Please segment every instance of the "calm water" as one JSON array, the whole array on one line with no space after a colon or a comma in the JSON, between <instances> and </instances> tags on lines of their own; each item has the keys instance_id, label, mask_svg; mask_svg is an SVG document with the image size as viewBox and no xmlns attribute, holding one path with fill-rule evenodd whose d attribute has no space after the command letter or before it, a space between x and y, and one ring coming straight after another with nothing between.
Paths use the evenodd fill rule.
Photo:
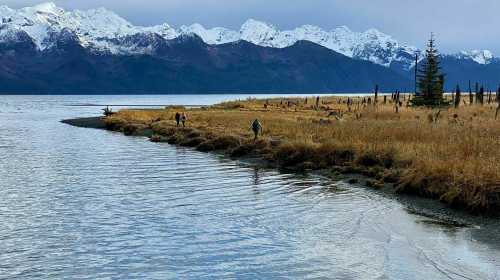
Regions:
<instances>
[{"instance_id":1,"label":"calm water","mask_svg":"<svg viewBox=\"0 0 500 280\"><path fill-rule=\"evenodd\" d=\"M407 212L408 203L362 187L328 180L316 175L293 175L262 169L216 156L105 131L76 128L58 122L64 118L95 115L100 108L69 105L86 104L207 104L235 97L226 96L37 96L0 96L0 279L282 279L500 279L500 226L498 220L478 220L461 214L461 219L473 221L473 225L463 228L449 227L434 219Z\"/></svg>"}]
</instances>

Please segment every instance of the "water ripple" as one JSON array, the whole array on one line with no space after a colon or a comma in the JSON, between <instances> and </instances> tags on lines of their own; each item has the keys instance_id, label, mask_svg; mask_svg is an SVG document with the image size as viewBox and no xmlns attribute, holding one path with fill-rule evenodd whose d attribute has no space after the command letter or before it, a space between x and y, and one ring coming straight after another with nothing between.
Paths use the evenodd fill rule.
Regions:
<instances>
[{"instance_id":1,"label":"water ripple","mask_svg":"<svg viewBox=\"0 0 500 280\"><path fill-rule=\"evenodd\" d=\"M59 123L60 119L77 115L86 116L95 114L95 108L73 107L69 112L64 103L167 104L159 97L81 97L8 97L0 103L0 222L0 279L223 279L227 278L250 279L331 279L469 279L498 279L500 248L486 241L496 237L498 224L477 229L444 229L417 222L420 218L406 212L402 204L375 191L341 182L332 182L320 176L285 174L223 159L219 156L150 142L140 137L126 137L118 133L70 127ZM169 97L169 101L181 103L184 97Z\"/></svg>"}]
</instances>

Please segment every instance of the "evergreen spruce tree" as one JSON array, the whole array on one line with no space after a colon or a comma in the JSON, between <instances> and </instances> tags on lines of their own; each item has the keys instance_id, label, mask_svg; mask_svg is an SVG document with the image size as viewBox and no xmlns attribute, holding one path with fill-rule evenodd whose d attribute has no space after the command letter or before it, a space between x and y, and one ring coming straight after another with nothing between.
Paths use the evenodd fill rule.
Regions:
<instances>
[{"instance_id":1,"label":"evergreen spruce tree","mask_svg":"<svg viewBox=\"0 0 500 280\"><path fill-rule=\"evenodd\" d=\"M450 105L444 98L444 76L441 72L439 57L439 53L435 46L435 39L432 33L425 54L425 58L421 64L420 69L418 69L418 93L412 101L413 106L433 106L431 107L446 105Z\"/></svg>"}]
</instances>

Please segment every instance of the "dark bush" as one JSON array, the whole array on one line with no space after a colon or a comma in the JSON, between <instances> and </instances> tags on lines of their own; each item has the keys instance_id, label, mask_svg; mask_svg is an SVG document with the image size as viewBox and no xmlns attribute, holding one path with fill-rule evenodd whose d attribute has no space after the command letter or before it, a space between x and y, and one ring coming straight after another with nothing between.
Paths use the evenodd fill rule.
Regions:
<instances>
[{"instance_id":1,"label":"dark bush","mask_svg":"<svg viewBox=\"0 0 500 280\"><path fill-rule=\"evenodd\" d=\"M205 139L201 137L194 137L196 138L191 138L185 139L182 141L180 143L181 146L190 147L195 147L201 144Z\"/></svg>"},{"instance_id":2,"label":"dark bush","mask_svg":"<svg viewBox=\"0 0 500 280\"><path fill-rule=\"evenodd\" d=\"M365 153L359 156L356 161L357 163L363 166L370 167L375 166L380 164L380 162L376 154L372 152L367 152L369 153Z\"/></svg>"},{"instance_id":3,"label":"dark bush","mask_svg":"<svg viewBox=\"0 0 500 280\"><path fill-rule=\"evenodd\" d=\"M240 141L237 137L227 135L229 136L223 136L212 139L205 142L202 148L206 148L213 147L212 150L227 150L235 148L239 146L240 145Z\"/></svg>"},{"instance_id":4,"label":"dark bush","mask_svg":"<svg viewBox=\"0 0 500 280\"><path fill-rule=\"evenodd\" d=\"M173 135L169 137L168 136L167 142L170 144L174 145L180 143L180 141L183 139L177 134L175 134Z\"/></svg>"},{"instance_id":5,"label":"dark bush","mask_svg":"<svg viewBox=\"0 0 500 280\"><path fill-rule=\"evenodd\" d=\"M363 166L367 167L382 166L382 167L389 168L393 166L395 161L394 157L394 153L393 151L377 153L379 152L370 151L368 152L363 153L356 159L356 163Z\"/></svg>"},{"instance_id":6,"label":"dark bush","mask_svg":"<svg viewBox=\"0 0 500 280\"><path fill-rule=\"evenodd\" d=\"M263 150L268 148L270 144L271 143L266 140L262 139L259 139L252 143L254 146L256 150Z\"/></svg>"},{"instance_id":7,"label":"dark bush","mask_svg":"<svg viewBox=\"0 0 500 280\"><path fill-rule=\"evenodd\" d=\"M315 153L314 149L312 146L305 144L296 144L292 145L283 145L277 148L274 154L275 159L281 166L286 167L292 167L307 161L313 161Z\"/></svg>"},{"instance_id":8,"label":"dark bush","mask_svg":"<svg viewBox=\"0 0 500 280\"><path fill-rule=\"evenodd\" d=\"M202 134L198 131L194 129L191 129L193 130L187 131L185 133L185 137L188 138L199 138L201 135Z\"/></svg>"},{"instance_id":9,"label":"dark bush","mask_svg":"<svg viewBox=\"0 0 500 280\"><path fill-rule=\"evenodd\" d=\"M198 145L196 149L199 151L203 152L207 152L215 150L215 148L213 144L212 140L208 140Z\"/></svg>"},{"instance_id":10,"label":"dark bush","mask_svg":"<svg viewBox=\"0 0 500 280\"><path fill-rule=\"evenodd\" d=\"M252 153L255 149L255 145L249 144L243 144L243 145L236 147L233 151L232 149L231 156L234 157L241 157L246 156Z\"/></svg>"},{"instance_id":11,"label":"dark bush","mask_svg":"<svg viewBox=\"0 0 500 280\"><path fill-rule=\"evenodd\" d=\"M339 166L353 161L355 154L353 150L346 148L338 148L332 145L323 145L318 148L316 152L318 159L321 165L325 167Z\"/></svg>"},{"instance_id":12,"label":"dark bush","mask_svg":"<svg viewBox=\"0 0 500 280\"><path fill-rule=\"evenodd\" d=\"M176 129L170 126L170 122L166 121L159 121L161 122L156 122L151 125L152 129L154 134L158 134L164 136L171 136L175 134L176 133Z\"/></svg>"},{"instance_id":13,"label":"dark bush","mask_svg":"<svg viewBox=\"0 0 500 280\"><path fill-rule=\"evenodd\" d=\"M107 118L106 117L105 122L106 129L114 131L118 131L122 130L123 127L126 126L127 123L128 122L120 118Z\"/></svg>"},{"instance_id":14,"label":"dark bush","mask_svg":"<svg viewBox=\"0 0 500 280\"><path fill-rule=\"evenodd\" d=\"M143 135L145 131L149 129L148 126L147 126L143 124L128 124L123 127L123 133L128 136L135 135Z\"/></svg>"},{"instance_id":15,"label":"dark bush","mask_svg":"<svg viewBox=\"0 0 500 280\"><path fill-rule=\"evenodd\" d=\"M259 139L255 141L247 141L239 146L233 149L231 153L232 158L233 157L242 157L251 154L258 154L267 153L269 149L269 143L267 140L263 139Z\"/></svg>"}]
</instances>

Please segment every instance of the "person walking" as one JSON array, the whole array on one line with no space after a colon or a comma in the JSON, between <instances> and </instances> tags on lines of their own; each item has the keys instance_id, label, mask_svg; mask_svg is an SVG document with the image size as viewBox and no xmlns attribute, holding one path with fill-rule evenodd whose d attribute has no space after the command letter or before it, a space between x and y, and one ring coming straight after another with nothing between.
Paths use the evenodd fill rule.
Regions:
<instances>
[{"instance_id":1,"label":"person walking","mask_svg":"<svg viewBox=\"0 0 500 280\"><path fill-rule=\"evenodd\" d=\"M251 129L254 133L254 140L257 140L258 138L259 133L263 132L262 131L262 126L259 120L257 119L255 119L252 124L251 127Z\"/></svg>"},{"instance_id":2,"label":"person walking","mask_svg":"<svg viewBox=\"0 0 500 280\"><path fill-rule=\"evenodd\" d=\"M184 128L185 126L185 124L187 120L187 115L184 113L182 113L181 117L181 121Z\"/></svg>"},{"instance_id":3,"label":"person walking","mask_svg":"<svg viewBox=\"0 0 500 280\"><path fill-rule=\"evenodd\" d=\"M181 116L181 115L178 111L175 115L176 126L178 127L180 126Z\"/></svg>"}]
</instances>

